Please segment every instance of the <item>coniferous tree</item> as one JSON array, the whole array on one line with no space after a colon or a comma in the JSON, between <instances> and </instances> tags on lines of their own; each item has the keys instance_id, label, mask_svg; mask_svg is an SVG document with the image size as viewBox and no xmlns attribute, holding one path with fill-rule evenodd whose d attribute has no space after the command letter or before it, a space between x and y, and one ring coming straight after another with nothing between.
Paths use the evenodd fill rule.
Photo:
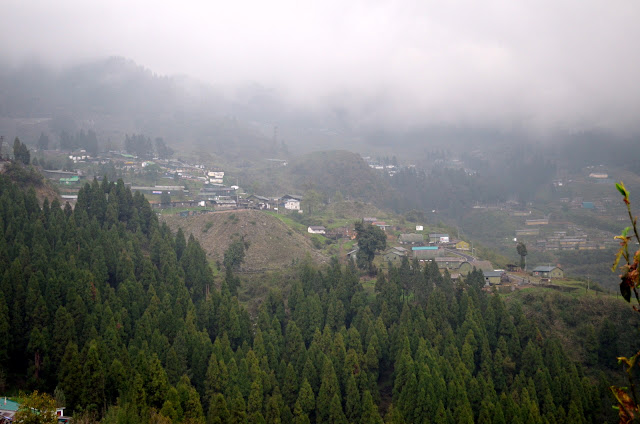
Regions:
<instances>
[{"instance_id":1,"label":"coniferous tree","mask_svg":"<svg viewBox=\"0 0 640 424\"><path fill-rule=\"evenodd\" d=\"M231 417L227 405L225 398L221 393L217 393L212 396L209 409L207 416L207 424L223 424L229 422Z\"/></svg>"},{"instance_id":2,"label":"coniferous tree","mask_svg":"<svg viewBox=\"0 0 640 424\"><path fill-rule=\"evenodd\" d=\"M86 349L86 351L83 355L82 379L83 383L83 391L82 398L87 410L94 411L100 416L105 407L105 371L99 356L97 341L91 341Z\"/></svg>"}]
</instances>

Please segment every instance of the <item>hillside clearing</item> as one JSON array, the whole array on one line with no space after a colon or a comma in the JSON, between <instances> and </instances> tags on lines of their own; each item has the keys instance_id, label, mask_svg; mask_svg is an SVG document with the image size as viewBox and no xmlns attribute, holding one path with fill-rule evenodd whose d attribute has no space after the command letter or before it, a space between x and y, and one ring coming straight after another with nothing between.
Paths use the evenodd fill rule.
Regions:
<instances>
[{"instance_id":1,"label":"hillside clearing","mask_svg":"<svg viewBox=\"0 0 640 424\"><path fill-rule=\"evenodd\" d=\"M281 220L264 212L249 210L239 210L185 217L174 215L161 217L174 232L181 228L187 238L191 233L200 242L210 260L222 262L224 252L235 237L242 237L250 243L244 262L241 268L241 272L251 272L271 270L280 270L309 255L315 263L327 263L328 258L313 247L311 240L307 237L290 228Z\"/></svg>"}]
</instances>

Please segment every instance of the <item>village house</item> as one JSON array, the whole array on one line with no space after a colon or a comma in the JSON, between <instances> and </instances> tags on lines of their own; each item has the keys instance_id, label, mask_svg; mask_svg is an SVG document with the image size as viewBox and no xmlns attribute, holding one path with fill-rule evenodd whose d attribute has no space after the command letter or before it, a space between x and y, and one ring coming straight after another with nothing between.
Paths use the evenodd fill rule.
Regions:
<instances>
[{"instance_id":1,"label":"village house","mask_svg":"<svg viewBox=\"0 0 640 424\"><path fill-rule=\"evenodd\" d=\"M447 243L450 241L449 234L439 233L432 233L430 234L429 235L429 243Z\"/></svg>"},{"instance_id":2,"label":"village house","mask_svg":"<svg viewBox=\"0 0 640 424\"><path fill-rule=\"evenodd\" d=\"M308 233L315 234L326 234L326 228L323 226L309 226L308 229Z\"/></svg>"},{"instance_id":3,"label":"village house","mask_svg":"<svg viewBox=\"0 0 640 424\"><path fill-rule=\"evenodd\" d=\"M204 202L202 202L195 200L186 200L184 201L173 201L169 203L164 204L157 202L150 202L150 205L154 208L159 208L163 209L168 208L190 208L198 206L205 206Z\"/></svg>"},{"instance_id":4,"label":"village house","mask_svg":"<svg viewBox=\"0 0 640 424\"><path fill-rule=\"evenodd\" d=\"M224 175L224 171L210 171L207 173L208 181L211 184L223 184Z\"/></svg>"},{"instance_id":5,"label":"village house","mask_svg":"<svg viewBox=\"0 0 640 424\"><path fill-rule=\"evenodd\" d=\"M396 262L401 261L403 257L407 256L407 249L406 249L402 247L391 247L383 256L385 262Z\"/></svg>"},{"instance_id":6,"label":"village house","mask_svg":"<svg viewBox=\"0 0 640 424\"><path fill-rule=\"evenodd\" d=\"M469 263L473 269L474 267L478 270L482 270L483 272L488 271L492 271L494 268L493 264L489 261L481 260L475 260Z\"/></svg>"},{"instance_id":7,"label":"village house","mask_svg":"<svg viewBox=\"0 0 640 424\"><path fill-rule=\"evenodd\" d=\"M79 176L76 175L71 177L65 178L64 177L59 179L59 183L62 185L69 185L74 184L79 182Z\"/></svg>"},{"instance_id":8,"label":"village house","mask_svg":"<svg viewBox=\"0 0 640 424\"><path fill-rule=\"evenodd\" d=\"M372 223L372 225L382 229L384 231L385 231L392 226L388 224L387 224L383 221L376 221Z\"/></svg>"},{"instance_id":9,"label":"village house","mask_svg":"<svg viewBox=\"0 0 640 424\"><path fill-rule=\"evenodd\" d=\"M295 210L299 211L301 208L301 204L302 196L296 195L289 195L287 194L280 199L280 204L287 210Z\"/></svg>"},{"instance_id":10,"label":"village house","mask_svg":"<svg viewBox=\"0 0 640 424\"><path fill-rule=\"evenodd\" d=\"M540 234L540 232L539 228L525 228L523 229L516 229L515 234L517 237L524 236L536 236Z\"/></svg>"},{"instance_id":11,"label":"village house","mask_svg":"<svg viewBox=\"0 0 640 424\"><path fill-rule=\"evenodd\" d=\"M330 229L327 229L326 236L337 240L341 238L351 239L355 239L356 235L355 231L348 226L339 227Z\"/></svg>"},{"instance_id":12,"label":"village house","mask_svg":"<svg viewBox=\"0 0 640 424\"><path fill-rule=\"evenodd\" d=\"M146 194L161 194L165 192L171 195L178 194L182 194L184 191L184 186L156 186L152 187L142 186L131 186L130 188L133 192L137 191Z\"/></svg>"},{"instance_id":13,"label":"village house","mask_svg":"<svg viewBox=\"0 0 640 424\"><path fill-rule=\"evenodd\" d=\"M505 272L501 270L494 270L492 271L483 271L485 282L485 286L493 285L497 285L505 282L509 282L509 278Z\"/></svg>"},{"instance_id":14,"label":"village house","mask_svg":"<svg viewBox=\"0 0 640 424\"><path fill-rule=\"evenodd\" d=\"M91 156L87 154L86 150L80 150L72 153L68 156L74 163L83 162L91 159Z\"/></svg>"},{"instance_id":15,"label":"village house","mask_svg":"<svg viewBox=\"0 0 640 424\"><path fill-rule=\"evenodd\" d=\"M401 234L398 239L399 243L404 244L413 244L411 245L420 244L420 245L424 244L424 238L422 234L417 234L411 233L409 234Z\"/></svg>"},{"instance_id":16,"label":"village house","mask_svg":"<svg viewBox=\"0 0 640 424\"><path fill-rule=\"evenodd\" d=\"M213 199L216 196L230 196L235 195L236 191L235 187L229 187L219 184L208 184L203 186L198 195L199 198Z\"/></svg>"},{"instance_id":17,"label":"village house","mask_svg":"<svg viewBox=\"0 0 640 424\"><path fill-rule=\"evenodd\" d=\"M14 417L16 413L20 408L20 403L19 403L6 397L0 398L0 423L10 423L14 422ZM71 417L64 416L64 407L57 407L55 414L57 418L58 423L67 423L71 422Z\"/></svg>"},{"instance_id":18,"label":"village house","mask_svg":"<svg viewBox=\"0 0 640 424\"><path fill-rule=\"evenodd\" d=\"M454 257L450 256L448 257L437 257L434 259L438 267L441 272L447 269L451 273L457 273L461 275L466 275L473 270L472 265L463 258L458 256Z\"/></svg>"},{"instance_id":19,"label":"village house","mask_svg":"<svg viewBox=\"0 0 640 424\"><path fill-rule=\"evenodd\" d=\"M455 242L455 248L456 250L469 251L470 249L470 244L467 242L462 240L458 240L460 241Z\"/></svg>"},{"instance_id":20,"label":"village house","mask_svg":"<svg viewBox=\"0 0 640 424\"><path fill-rule=\"evenodd\" d=\"M541 277L542 278L553 279L560 278L564 278L563 271L562 269L556 266L538 266L532 270L532 275Z\"/></svg>"},{"instance_id":21,"label":"village house","mask_svg":"<svg viewBox=\"0 0 640 424\"><path fill-rule=\"evenodd\" d=\"M77 177L82 180L85 177L78 172L75 172L59 170L42 170L43 175L47 178L51 180L59 180L62 178L70 178Z\"/></svg>"},{"instance_id":22,"label":"village house","mask_svg":"<svg viewBox=\"0 0 640 424\"><path fill-rule=\"evenodd\" d=\"M253 194L246 198L248 208L253 209L264 210L268 210L272 208L272 203L269 198Z\"/></svg>"},{"instance_id":23,"label":"village house","mask_svg":"<svg viewBox=\"0 0 640 424\"><path fill-rule=\"evenodd\" d=\"M413 246L412 249L413 257L419 261L430 260L436 258L439 254L440 249L436 246Z\"/></svg>"},{"instance_id":24,"label":"village house","mask_svg":"<svg viewBox=\"0 0 640 424\"><path fill-rule=\"evenodd\" d=\"M234 209L237 207L236 200L231 198L219 198L217 199L216 199L212 202L217 210L223 210Z\"/></svg>"}]
</instances>

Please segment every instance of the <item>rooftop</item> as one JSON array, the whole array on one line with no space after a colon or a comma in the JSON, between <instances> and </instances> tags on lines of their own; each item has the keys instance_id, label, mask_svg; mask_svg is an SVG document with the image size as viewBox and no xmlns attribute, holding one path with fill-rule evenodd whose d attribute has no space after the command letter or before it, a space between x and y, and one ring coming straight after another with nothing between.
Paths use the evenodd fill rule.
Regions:
<instances>
[{"instance_id":1,"label":"rooftop","mask_svg":"<svg viewBox=\"0 0 640 424\"><path fill-rule=\"evenodd\" d=\"M4 398L0 398L0 410L5 411L17 411L19 408L20 404L14 401L7 398L8 397L2 397Z\"/></svg>"},{"instance_id":2,"label":"rooftop","mask_svg":"<svg viewBox=\"0 0 640 424\"><path fill-rule=\"evenodd\" d=\"M558 267L554 266L538 266L531 271L536 272L549 272Z\"/></svg>"}]
</instances>

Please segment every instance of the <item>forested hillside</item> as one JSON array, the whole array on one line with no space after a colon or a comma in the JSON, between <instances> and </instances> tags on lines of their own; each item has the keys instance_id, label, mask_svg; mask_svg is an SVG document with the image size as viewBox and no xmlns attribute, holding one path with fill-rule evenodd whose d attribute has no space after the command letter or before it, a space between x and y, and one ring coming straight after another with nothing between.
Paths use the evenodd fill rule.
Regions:
<instances>
[{"instance_id":1,"label":"forested hillside","mask_svg":"<svg viewBox=\"0 0 640 424\"><path fill-rule=\"evenodd\" d=\"M388 186L384 180L368 166L366 162L357 154L343 150L335 150L310 153L297 158L289 165L290 180L294 182L297 188L303 190L311 188L332 199L337 193L352 198L363 199L375 204L380 203Z\"/></svg>"},{"instance_id":2,"label":"forested hillside","mask_svg":"<svg viewBox=\"0 0 640 424\"><path fill-rule=\"evenodd\" d=\"M0 362L6 392L39 389L63 397L67 412L108 423L180 422L187 423L321 423L403 423L484 423L601 422L616 418L605 386L588 378L580 365L569 360L557 339L544 337L517 305L507 307L500 296L483 292L484 276L475 270L464 282L454 284L447 273L443 277L434 266L421 267L407 262L378 277L373 298L363 290L354 265L342 266L336 261L321 270L303 261L292 284L282 292L272 291L253 317L234 297L240 280L230 272L217 282L208 266L204 251L195 239L173 234L166 225L160 224L143 195L131 193L121 181L87 184L80 192L75 210L47 200L40 208L33 191L26 192L0 176Z\"/></svg>"}]
</instances>

